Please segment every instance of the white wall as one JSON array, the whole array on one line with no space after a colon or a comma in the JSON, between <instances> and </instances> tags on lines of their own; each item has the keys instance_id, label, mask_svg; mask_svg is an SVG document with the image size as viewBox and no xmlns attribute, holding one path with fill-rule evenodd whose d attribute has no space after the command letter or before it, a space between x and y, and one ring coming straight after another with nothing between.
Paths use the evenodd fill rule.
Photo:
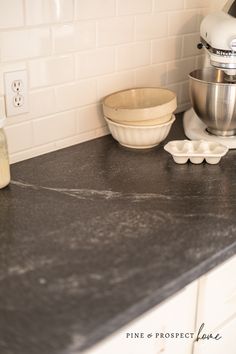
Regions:
<instances>
[{"instance_id":1,"label":"white wall","mask_svg":"<svg viewBox=\"0 0 236 354\"><path fill-rule=\"evenodd\" d=\"M211 2L211 9L215 10L219 10L223 8L224 6L228 1L228 0L215 0ZM230 1L232 0L229 0Z\"/></svg>"},{"instance_id":2,"label":"white wall","mask_svg":"<svg viewBox=\"0 0 236 354\"><path fill-rule=\"evenodd\" d=\"M200 52L195 48L199 38L199 24L203 17L218 0L6 0L0 0L0 112L4 115L4 99L3 72L27 68L30 93L30 113L7 118L7 132L11 162L17 161L30 157L97 137L106 134L107 130L102 115L100 101L102 97L113 91L134 86L165 86L175 90L178 96L179 111L185 109L189 103L188 94L188 73L200 65Z\"/></svg>"}]
</instances>

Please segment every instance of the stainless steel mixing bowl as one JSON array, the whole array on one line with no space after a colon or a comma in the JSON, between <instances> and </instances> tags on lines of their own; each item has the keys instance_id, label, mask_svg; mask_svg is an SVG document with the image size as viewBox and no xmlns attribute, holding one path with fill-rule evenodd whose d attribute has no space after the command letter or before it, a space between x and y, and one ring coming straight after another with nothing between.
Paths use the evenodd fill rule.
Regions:
<instances>
[{"instance_id":1,"label":"stainless steel mixing bowl","mask_svg":"<svg viewBox=\"0 0 236 354\"><path fill-rule=\"evenodd\" d=\"M211 68L205 68L203 69L195 70L189 74L190 90L190 97L193 108L198 117L204 122L209 132L215 135L228 136L236 135L236 83L228 82L229 78L222 70Z\"/></svg>"}]
</instances>

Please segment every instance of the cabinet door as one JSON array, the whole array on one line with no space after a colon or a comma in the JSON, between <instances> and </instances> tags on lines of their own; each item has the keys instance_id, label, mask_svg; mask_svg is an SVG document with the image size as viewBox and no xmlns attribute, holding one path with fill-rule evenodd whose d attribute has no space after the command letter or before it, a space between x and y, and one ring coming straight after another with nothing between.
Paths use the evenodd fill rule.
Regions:
<instances>
[{"instance_id":1,"label":"cabinet door","mask_svg":"<svg viewBox=\"0 0 236 354\"><path fill-rule=\"evenodd\" d=\"M199 327L201 323L205 323L208 329L213 330L218 327L224 322L236 315L236 257L234 256L233 258L218 267L210 272L206 275L201 278L199 282L199 299L197 319L197 327Z\"/></svg>"},{"instance_id":2,"label":"cabinet door","mask_svg":"<svg viewBox=\"0 0 236 354\"><path fill-rule=\"evenodd\" d=\"M170 300L166 305L166 309L163 305L162 322L162 331L165 333L181 334L190 333L194 333L194 338L169 338L164 339L164 347L161 352L161 354L171 354L175 353L188 354L192 354L193 348L193 344L195 337L196 308L197 302L197 295L198 283L194 282L175 297L172 302Z\"/></svg>"},{"instance_id":3,"label":"cabinet door","mask_svg":"<svg viewBox=\"0 0 236 354\"><path fill-rule=\"evenodd\" d=\"M188 354L192 354L193 344L193 340L176 339L156 338L156 333L177 332L194 332L197 291L197 283L195 282L187 287L171 298L160 305L152 309L114 334L85 353L88 354L156 354L160 353L171 354L175 353ZM148 337L149 333L153 336Z\"/></svg>"},{"instance_id":4,"label":"cabinet door","mask_svg":"<svg viewBox=\"0 0 236 354\"><path fill-rule=\"evenodd\" d=\"M234 320L229 321L226 325L221 328L220 328L214 332L214 335L217 335L219 333L222 337L219 341L213 340L202 340L194 344L194 354L236 354L236 341L235 337L236 333L236 318L232 319Z\"/></svg>"}]
</instances>

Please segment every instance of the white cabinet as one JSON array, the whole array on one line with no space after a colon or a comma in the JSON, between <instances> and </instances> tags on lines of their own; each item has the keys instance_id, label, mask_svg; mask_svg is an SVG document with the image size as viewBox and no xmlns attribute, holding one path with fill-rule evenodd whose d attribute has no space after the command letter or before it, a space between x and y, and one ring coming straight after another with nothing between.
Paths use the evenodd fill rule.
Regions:
<instances>
[{"instance_id":1,"label":"white cabinet","mask_svg":"<svg viewBox=\"0 0 236 354\"><path fill-rule=\"evenodd\" d=\"M185 288L171 298L147 312L86 352L84 354L175 354L236 354L236 256L213 270ZM218 332L222 337L221 341L203 339L194 343L198 330L202 323L205 323L204 333L216 335ZM163 336L161 338L160 334L179 333L193 333L193 338L176 339ZM147 338L148 333L153 336ZM155 337L159 332L159 338Z\"/></svg>"},{"instance_id":2,"label":"white cabinet","mask_svg":"<svg viewBox=\"0 0 236 354\"><path fill-rule=\"evenodd\" d=\"M202 323L205 323L204 333L212 333L214 337L218 333L222 337L219 341L213 340L201 340L195 343L194 348L194 354L204 354L208 353L213 354L220 354L224 353L231 354L236 354L236 257L234 257L213 270L206 275L200 278L199 283L199 292L197 312L197 328L199 328Z\"/></svg>"},{"instance_id":3,"label":"white cabinet","mask_svg":"<svg viewBox=\"0 0 236 354\"><path fill-rule=\"evenodd\" d=\"M213 340L209 341L205 340L206 341L198 341L200 342L194 344L194 354L236 354L236 318L234 318L234 319L227 322L224 326L217 329L213 334L215 335L219 332L222 337L222 339L218 341Z\"/></svg>"},{"instance_id":4,"label":"white cabinet","mask_svg":"<svg viewBox=\"0 0 236 354\"><path fill-rule=\"evenodd\" d=\"M184 354L192 354L193 340L188 340L161 338L160 339L161 333L190 332L194 332L195 322L195 314L197 294L197 283L195 282L182 290L177 294L165 302L149 311L102 342L85 353L88 354L160 354L158 353L167 354L179 353ZM152 338L147 338L147 334L152 334ZM159 334L159 338L155 338L157 333ZM138 334L140 338L137 338Z\"/></svg>"},{"instance_id":5,"label":"white cabinet","mask_svg":"<svg viewBox=\"0 0 236 354\"><path fill-rule=\"evenodd\" d=\"M198 305L197 322L197 326L204 322L207 324L208 329L213 330L221 325L230 318L234 315L236 316L236 257L233 258L211 271L206 275L200 278L199 283L199 294ZM236 334L236 327L235 332Z\"/></svg>"},{"instance_id":6,"label":"white cabinet","mask_svg":"<svg viewBox=\"0 0 236 354\"><path fill-rule=\"evenodd\" d=\"M164 305L160 306L159 311L160 311L159 318L162 325L161 329L164 334L168 334L168 336L173 333L175 335L187 334L195 332L195 318L196 314L197 294L197 282L194 282L177 295L172 298L172 300L167 301ZM163 341L163 348L162 353L165 354L181 353L182 354L191 354L193 346L193 339L189 338L182 338L178 337L176 338L165 338Z\"/></svg>"}]
</instances>

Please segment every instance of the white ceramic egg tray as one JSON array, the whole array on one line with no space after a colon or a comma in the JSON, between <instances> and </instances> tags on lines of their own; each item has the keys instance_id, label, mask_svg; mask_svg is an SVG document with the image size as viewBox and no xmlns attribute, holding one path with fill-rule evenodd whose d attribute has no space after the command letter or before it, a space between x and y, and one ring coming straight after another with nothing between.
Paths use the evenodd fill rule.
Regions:
<instances>
[{"instance_id":1,"label":"white ceramic egg tray","mask_svg":"<svg viewBox=\"0 0 236 354\"><path fill-rule=\"evenodd\" d=\"M212 164L217 164L221 159L228 151L228 148L225 146L216 142L210 142L202 140L188 141L190 140L181 140L177 141L172 141L165 145L164 149L172 155L175 162L179 164L185 164L189 159L194 164L201 164L205 159L207 163Z\"/></svg>"}]
</instances>

